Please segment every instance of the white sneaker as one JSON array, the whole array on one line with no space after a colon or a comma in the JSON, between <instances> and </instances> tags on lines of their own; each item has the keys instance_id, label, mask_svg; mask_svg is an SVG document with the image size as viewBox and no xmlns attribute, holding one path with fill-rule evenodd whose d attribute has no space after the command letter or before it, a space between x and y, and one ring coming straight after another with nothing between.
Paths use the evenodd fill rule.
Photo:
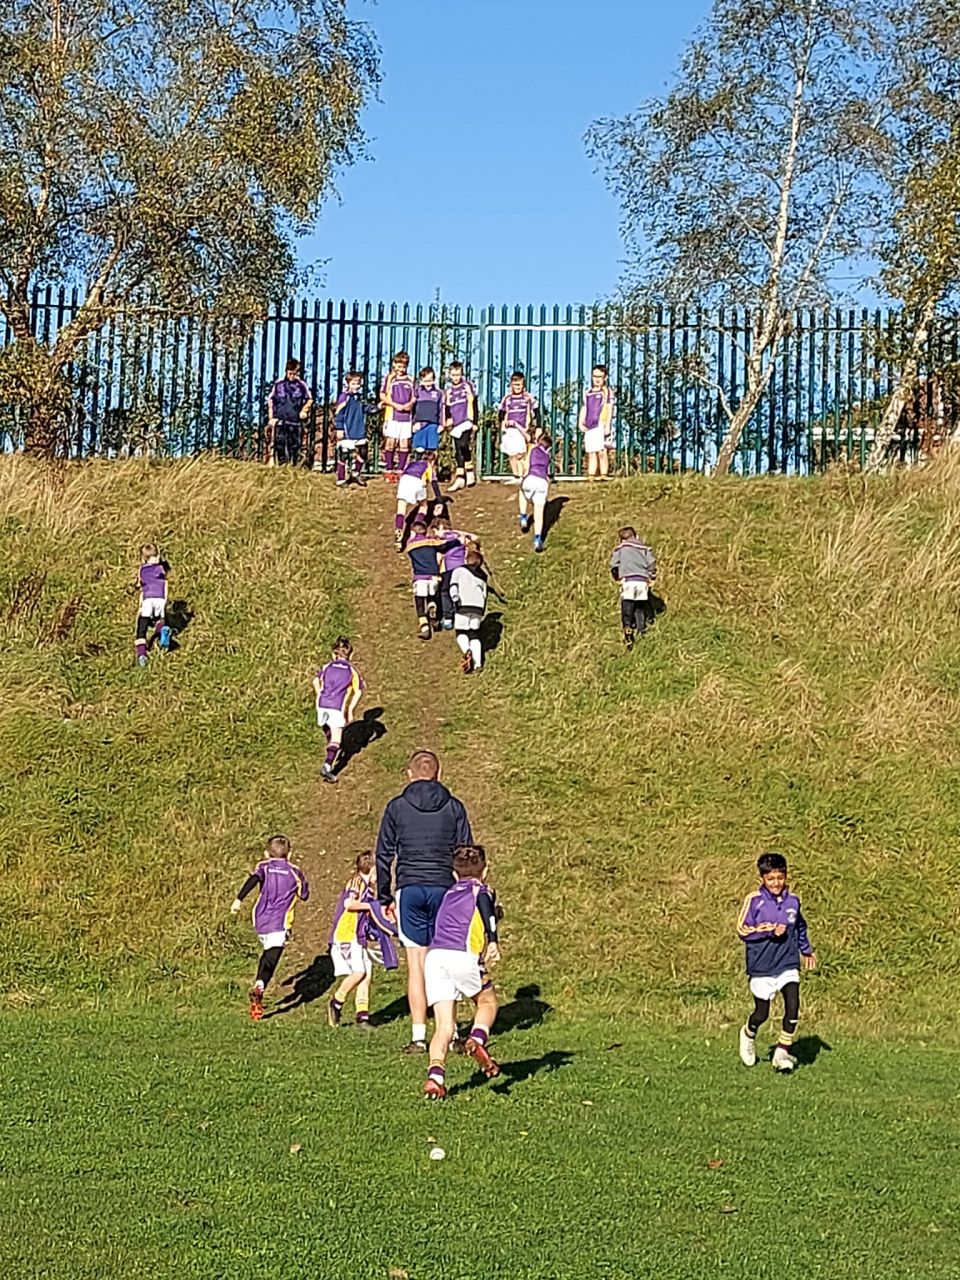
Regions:
<instances>
[{"instance_id":1,"label":"white sneaker","mask_svg":"<svg viewBox=\"0 0 960 1280\"><path fill-rule=\"evenodd\" d=\"M796 1065L796 1059L782 1046L778 1045L775 1049L772 1060L773 1066L776 1071L785 1072L791 1072Z\"/></svg>"},{"instance_id":2,"label":"white sneaker","mask_svg":"<svg viewBox=\"0 0 960 1280\"><path fill-rule=\"evenodd\" d=\"M757 1058L755 1037L748 1035L745 1025L739 1032L739 1053L742 1063L746 1066L751 1067L756 1064Z\"/></svg>"},{"instance_id":3,"label":"white sneaker","mask_svg":"<svg viewBox=\"0 0 960 1280\"><path fill-rule=\"evenodd\" d=\"M464 479L457 477L449 487L448 492L451 493L457 492L465 487L466 483Z\"/></svg>"}]
</instances>

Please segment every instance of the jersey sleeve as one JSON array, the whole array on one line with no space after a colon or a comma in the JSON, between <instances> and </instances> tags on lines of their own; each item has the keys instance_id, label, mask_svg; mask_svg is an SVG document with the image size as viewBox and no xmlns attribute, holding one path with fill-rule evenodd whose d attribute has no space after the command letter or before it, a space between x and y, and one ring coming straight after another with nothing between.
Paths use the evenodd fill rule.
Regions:
<instances>
[{"instance_id":1,"label":"jersey sleeve","mask_svg":"<svg viewBox=\"0 0 960 1280\"><path fill-rule=\"evenodd\" d=\"M487 943L497 942L497 926L496 909L494 899L490 891L484 888L477 894L476 907L483 923Z\"/></svg>"},{"instance_id":2,"label":"jersey sleeve","mask_svg":"<svg viewBox=\"0 0 960 1280\"><path fill-rule=\"evenodd\" d=\"M799 901L798 901L796 922L797 926L799 948L802 955L808 956L813 954L813 947L809 936L807 923L801 909Z\"/></svg>"}]
</instances>

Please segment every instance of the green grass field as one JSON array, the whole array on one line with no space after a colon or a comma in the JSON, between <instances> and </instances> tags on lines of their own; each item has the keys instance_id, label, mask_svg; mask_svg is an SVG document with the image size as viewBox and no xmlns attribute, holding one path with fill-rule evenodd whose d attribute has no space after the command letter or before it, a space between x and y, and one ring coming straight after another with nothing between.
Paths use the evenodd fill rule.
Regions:
<instances>
[{"instance_id":1,"label":"green grass field","mask_svg":"<svg viewBox=\"0 0 960 1280\"><path fill-rule=\"evenodd\" d=\"M205 459L180 465L98 464L69 471L56 491L19 458L0 464L0 987L7 1268L13 1277L256 1276L625 1280L645 1276L959 1276L960 1131L952 1076L959 913L952 883L960 797L960 474L953 463L865 484L858 476L724 482L658 477L557 490L559 517L541 558L517 535L511 491L484 485L460 502L457 523L479 532L509 603L492 606L495 648L482 675L463 680L452 640L415 641L406 563L389 549L390 496L381 485L337 495L327 479ZM499 986L508 1010L497 1037L503 1084L463 1088L433 1110L418 1097L423 1064L397 1056L407 1025L394 1017L366 1043L323 1026L323 983L304 1006L254 1027L243 1015L256 941L226 908L269 833L286 829L314 885L275 990L323 952L331 902L355 853L372 842L383 803L401 787L403 760L419 744L438 747L449 783L466 800L507 911ZM792 1080L739 1066L734 1039L746 1005L734 916L764 847L788 853L822 965L804 984L804 1064ZM323 788L308 684L333 635L350 632L380 726L334 788ZM632 657L623 653L606 560L620 523L630 520L658 549L665 613ZM164 546L187 621L178 652L140 672L131 660L137 544L150 537ZM399 1013L397 979L374 989L374 1011ZM511 998L536 983L539 1005ZM456 1062L451 1081L470 1084L470 1070Z\"/></svg>"}]
</instances>

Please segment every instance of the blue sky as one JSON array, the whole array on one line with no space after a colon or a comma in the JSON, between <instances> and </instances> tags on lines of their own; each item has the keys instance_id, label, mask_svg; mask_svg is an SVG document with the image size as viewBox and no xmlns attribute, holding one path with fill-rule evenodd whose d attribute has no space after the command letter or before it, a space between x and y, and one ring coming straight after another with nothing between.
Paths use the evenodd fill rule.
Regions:
<instances>
[{"instance_id":1,"label":"blue sky","mask_svg":"<svg viewBox=\"0 0 960 1280\"><path fill-rule=\"evenodd\" d=\"M621 255L617 207L584 150L583 135L595 117L624 113L662 89L676 67L682 47L709 10L708 0L593 0L353 0L352 15L370 22L383 49L381 98L365 114L369 156L340 176L340 201L326 204L315 232L300 243L303 263L325 259L323 296L429 303L437 293L447 302L589 302L609 292L616 283Z\"/></svg>"}]
</instances>

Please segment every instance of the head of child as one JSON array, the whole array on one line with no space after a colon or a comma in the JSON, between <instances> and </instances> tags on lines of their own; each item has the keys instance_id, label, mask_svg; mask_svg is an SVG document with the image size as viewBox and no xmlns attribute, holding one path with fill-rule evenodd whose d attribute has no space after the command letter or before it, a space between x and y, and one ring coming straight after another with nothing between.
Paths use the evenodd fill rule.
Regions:
<instances>
[{"instance_id":1,"label":"head of child","mask_svg":"<svg viewBox=\"0 0 960 1280\"><path fill-rule=\"evenodd\" d=\"M465 563L468 568L479 570L483 565L483 557L478 547L474 545L470 545L465 556Z\"/></svg>"},{"instance_id":2,"label":"head of child","mask_svg":"<svg viewBox=\"0 0 960 1280\"><path fill-rule=\"evenodd\" d=\"M525 376L521 371L516 371L511 375L510 382L510 390L511 394L516 395L522 394L525 389Z\"/></svg>"},{"instance_id":3,"label":"head of child","mask_svg":"<svg viewBox=\"0 0 960 1280\"><path fill-rule=\"evenodd\" d=\"M346 393L353 395L359 394L362 386L362 376L359 372L353 371L349 371L346 377Z\"/></svg>"},{"instance_id":4,"label":"head of child","mask_svg":"<svg viewBox=\"0 0 960 1280\"><path fill-rule=\"evenodd\" d=\"M546 432L541 432L536 441L536 444L540 447L548 451L551 447L552 443L552 437Z\"/></svg>"},{"instance_id":5,"label":"head of child","mask_svg":"<svg viewBox=\"0 0 960 1280\"><path fill-rule=\"evenodd\" d=\"M355 864L356 873L361 876L368 884L372 883L374 872L375 862L374 853L370 850L365 850L356 857Z\"/></svg>"},{"instance_id":6,"label":"head of child","mask_svg":"<svg viewBox=\"0 0 960 1280\"><path fill-rule=\"evenodd\" d=\"M485 849L478 845L462 845L455 848L453 860L453 871L457 880L474 879L486 879L486 858Z\"/></svg>"},{"instance_id":7,"label":"head of child","mask_svg":"<svg viewBox=\"0 0 960 1280\"><path fill-rule=\"evenodd\" d=\"M159 562L159 555L158 550L155 544L146 543L141 545L139 551L141 562L144 564L154 564Z\"/></svg>"},{"instance_id":8,"label":"head of child","mask_svg":"<svg viewBox=\"0 0 960 1280\"><path fill-rule=\"evenodd\" d=\"M286 361L285 370L285 377L288 379L294 379L299 377L301 368L300 362L296 359L292 357Z\"/></svg>"},{"instance_id":9,"label":"head of child","mask_svg":"<svg viewBox=\"0 0 960 1280\"><path fill-rule=\"evenodd\" d=\"M428 533L428 524L424 519L418 517L412 524L411 532L414 538L425 538Z\"/></svg>"},{"instance_id":10,"label":"head of child","mask_svg":"<svg viewBox=\"0 0 960 1280\"><path fill-rule=\"evenodd\" d=\"M288 859L291 847L289 839L281 834L275 834L267 840L266 851L269 858L280 859Z\"/></svg>"},{"instance_id":11,"label":"head of child","mask_svg":"<svg viewBox=\"0 0 960 1280\"><path fill-rule=\"evenodd\" d=\"M775 852L766 852L756 862L762 885L774 896L778 896L786 890L787 884L787 861L783 855Z\"/></svg>"},{"instance_id":12,"label":"head of child","mask_svg":"<svg viewBox=\"0 0 960 1280\"><path fill-rule=\"evenodd\" d=\"M620 528L618 535L618 541L623 542L634 539L637 537L635 529L631 526L624 526Z\"/></svg>"},{"instance_id":13,"label":"head of child","mask_svg":"<svg viewBox=\"0 0 960 1280\"><path fill-rule=\"evenodd\" d=\"M430 389L434 387L435 383L435 370L431 367L425 367L420 370L419 379L420 385L426 389Z\"/></svg>"},{"instance_id":14,"label":"head of child","mask_svg":"<svg viewBox=\"0 0 960 1280\"><path fill-rule=\"evenodd\" d=\"M600 389L606 385L608 376L608 371L606 365L598 364L593 367L592 374L592 384L594 389Z\"/></svg>"},{"instance_id":15,"label":"head of child","mask_svg":"<svg viewBox=\"0 0 960 1280\"><path fill-rule=\"evenodd\" d=\"M458 385L463 380L464 372L464 368L462 362L458 361L453 361L448 366L448 373L450 380L453 385Z\"/></svg>"},{"instance_id":16,"label":"head of child","mask_svg":"<svg viewBox=\"0 0 960 1280\"><path fill-rule=\"evenodd\" d=\"M334 659L343 660L349 660L353 652L351 643L348 638L341 636L334 641L332 649Z\"/></svg>"},{"instance_id":17,"label":"head of child","mask_svg":"<svg viewBox=\"0 0 960 1280\"><path fill-rule=\"evenodd\" d=\"M409 366L409 355L404 351L400 351L395 354L392 361L392 372L395 374L405 375Z\"/></svg>"}]
</instances>

